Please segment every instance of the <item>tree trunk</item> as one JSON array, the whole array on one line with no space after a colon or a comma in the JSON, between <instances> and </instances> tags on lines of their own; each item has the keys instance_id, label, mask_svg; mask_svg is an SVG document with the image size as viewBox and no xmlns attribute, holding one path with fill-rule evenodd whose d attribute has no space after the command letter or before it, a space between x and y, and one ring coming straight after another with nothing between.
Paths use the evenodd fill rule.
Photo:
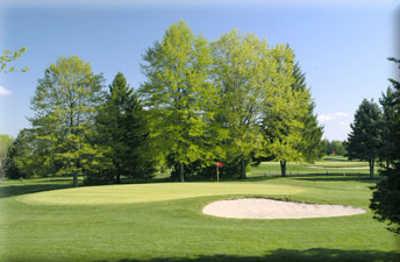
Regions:
<instances>
[{"instance_id":1,"label":"tree trunk","mask_svg":"<svg viewBox=\"0 0 400 262\"><path fill-rule=\"evenodd\" d=\"M78 186L78 177L76 173L74 173L73 176L73 186L76 187Z\"/></svg>"},{"instance_id":2,"label":"tree trunk","mask_svg":"<svg viewBox=\"0 0 400 262\"><path fill-rule=\"evenodd\" d=\"M286 160L280 160L281 175L282 177L286 177Z\"/></svg>"},{"instance_id":3,"label":"tree trunk","mask_svg":"<svg viewBox=\"0 0 400 262\"><path fill-rule=\"evenodd\" d=\"M240 179L245 179L247 178L246 169L246 160L242 159L241 162L241 170Z\"/></svg>"},{"instance_id":4,"label":"tree trunk","mask_svg":"<svg viewBox=\"0 0 400 262\"><path fill-rule=\"evenodd\" d=\"M370 175L371 179L374 175L374 159L370 159L369 162Z\"/></svg>"},{"instance_id":5,"label":"tree trunk","mask_svg":"<svg viewBox=\"0 0 400 262\"><path fill-rule=\"evenodd\" d=\"M121 180L120 182L120 175L119 171L116 175L116 183L119 184L120 184Z\"/></svg>"},{"instance_id":6,"label":"tree trunk","mask_svg":"<svg viewBox=\"0 0 400 262\"><path fill-rule=\"evenodd\" d=\"M180 181L183 182L184 182L184 168L183 164L180 163L179 166Z\"/></svg>"}]
</instances>

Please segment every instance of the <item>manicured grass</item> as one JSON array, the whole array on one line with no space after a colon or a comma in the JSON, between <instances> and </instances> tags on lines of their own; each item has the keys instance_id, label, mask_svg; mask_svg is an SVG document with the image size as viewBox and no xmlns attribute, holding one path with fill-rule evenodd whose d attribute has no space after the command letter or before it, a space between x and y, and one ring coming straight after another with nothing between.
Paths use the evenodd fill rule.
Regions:
<instances>
[{"instance_id":1,"label":"manicured grass","mask_svg":"<svg viewBox=\"0 0 400 262\"><path fill-rule=\"evenodd\" d=\"M249 179L242 182L194 183L175 184L169 183L111 186L58 190L69 186L70 181L41 179L21 181L7 181L1 185L0 205L1 211L0 232L0 261L165 261L296 261L400 261L400 256L397 252L400 238L385 229L385 225L372 219L371 213L346 217L292 220L252 220L228 219L206 216L201 213L202 207L211 201L242 195L261 195L300 201L350 205L367 209L371 195L370 187L376 182L363 174L332 175L306 174L293 175L287 178L256 176L253 168ZM94 196L92 204L76 205L77 199ZM118 202L119 197L133 203L109 203L108 198ZM40 203L34 200L37 196L53 203ZM42 193L26 194L26 192L47 191ZM259 172L267 165L260 165Z\"/></svg>"},{"instance_id":2,"label":"manicured grass","mask_svg":"<svg viewBox=\"0 0 400 262\"><path fill-rule=\"evenodd\" d=\"M17 200L32 204L71 204L90 205L95 204L97 205L110 204L149 202L162 201L216 195L241 195L245 194L264 195L281 195L285 191L288 195L298 193L303 190L294 186L282 185L274 185L258 183L239 183L232 182L228 183L161 183L147 184L125 185L115 185L86 187L49 191L25 195L18 197Z\"/></svg>"},{"instance_id":3,"label":"manicured grass","mask_svg":"<svg viewBox=\"0 0 400 262\"><path fill-rule=\"evenodd\" d=\"M335 157L329 157L328 160L318 161L313 163L309 163L291 162L287 163L287 175L312 174L337 175L360 174L369 174L369 167L367 162L355 161L345 161L341 158ZM249 176L275 176L280 174L280 167L279 162L264 162L259 165L255 167L252 167Z\"/></svg>"}]
</instances>

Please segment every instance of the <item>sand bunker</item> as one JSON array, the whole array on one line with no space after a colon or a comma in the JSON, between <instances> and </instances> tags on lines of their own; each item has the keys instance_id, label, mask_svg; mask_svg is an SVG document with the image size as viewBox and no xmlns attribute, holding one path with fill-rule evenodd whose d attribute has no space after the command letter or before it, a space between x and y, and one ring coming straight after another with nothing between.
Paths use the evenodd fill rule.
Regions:
<instances>
[{"instance_id":1,"label":"sand bunker","mask_svg":"<svg viewBox=\"0 0 400 262\"><path fill-rule=\"evenodd\" d=\"M309 204L274 200L258 198L248 198L246 199L227 200L217 201L209 204L203 208L203 213L209 215L220 217L231 218L267 219L296 219L309 218L328 217L347 216L366 213L366 211L360 208L354 208L349 206L335 205Z\"/></svg>"}]
</instances>

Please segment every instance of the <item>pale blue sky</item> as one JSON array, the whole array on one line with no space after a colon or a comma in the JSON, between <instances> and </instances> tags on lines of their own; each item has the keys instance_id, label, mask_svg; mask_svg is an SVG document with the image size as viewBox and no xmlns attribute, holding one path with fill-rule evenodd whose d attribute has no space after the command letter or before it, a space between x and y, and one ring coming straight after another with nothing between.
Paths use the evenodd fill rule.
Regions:
<instances>
[{"instance_id":1,"label":"pale blue sky","mask_svg":"<svg viewBox=\"0 0 400 262\"><path fill-rule=\"evenodd\" d=\"M224 33L234 28L244 33L250 32L268 40L271 44L288 43L294 49L312 91L320 121L325 127L325 136L330 139L345 139L354 111L363 98L378 98L387 85L387 80L391 72L391 65L385 58L395 55L392 43L393 17L396 1L350 1L329 1L306 0L262 1L258 0L240 1L215 1L203 0L191 2L181 0L169 1L126 1L122 0L106 1L98 1L95 6L89 4L90 1L59 1L55 4L44 0L31 1L27 0L16 1L2 0L0 6L0 49L16 49L23 46L29 48L28 52L17 64L30 66L30 72L6 74L0 75L0 132L15 136L21 128L28 127L29 123L25 118L32 115L29 104L39 78L43 76L44 70L60 56L77 55L90 62L95 73L103 73L108 84L118 70L123 72L132 86L138 87L144 79L139 66L145 49L161 38L166 28L171 24L184 19L196 34L201 34L210 40L214 40Z\"/></svg>"}]
</instances>

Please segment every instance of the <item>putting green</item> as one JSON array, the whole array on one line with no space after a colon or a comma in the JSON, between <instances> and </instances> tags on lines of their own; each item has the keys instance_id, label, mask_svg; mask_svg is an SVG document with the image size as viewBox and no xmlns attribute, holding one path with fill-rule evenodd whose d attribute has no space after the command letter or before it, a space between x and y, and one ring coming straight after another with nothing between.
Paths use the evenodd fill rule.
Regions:
<instances>
[{"instance_id":1,"label":"putting green","mask_svg":"<svg viewBox=\"0 0 400 262\"><path fill-rule=\"evenodd\" d=\"M158 183L152 184L118 185L101 186L83 187L49 191L29 194L17 197L17 199L25 203L34 204L65 205L86 205L119 204L161 201L204 196L221 195L289 195L301 192L303 188L284 185L273 185L247 182L243 183L228 182L226 183Z\"/></svg>"}]
</instances>

